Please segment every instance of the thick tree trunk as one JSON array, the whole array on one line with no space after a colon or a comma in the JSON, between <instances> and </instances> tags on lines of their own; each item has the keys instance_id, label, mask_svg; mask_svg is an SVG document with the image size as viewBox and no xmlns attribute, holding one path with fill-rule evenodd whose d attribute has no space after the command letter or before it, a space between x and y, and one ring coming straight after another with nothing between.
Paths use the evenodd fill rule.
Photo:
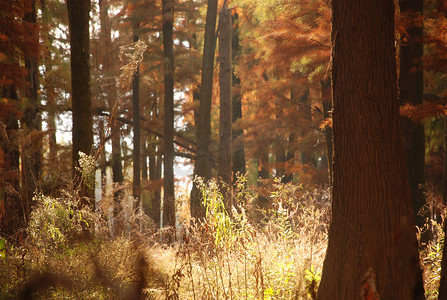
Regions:
<instances>
[{"instance_id":1,"label":"thick tree trunk","mask_svg":"<svg viewBox=\"0 0 447 300\"><path fill-rule=\"evenodd\" d=\"M423 15L423 0L400 0L399 4L402 15L410 24L400 42L400 53L399 102L401 106L407 103L414 105L422 104L423 100L423 73L422 66L423 44L423 28L416 19ZM421 186L425 183L425 177L424 173L425 165L425 136L423 124L419 124L406 117L401 117L407 165L412 197L412 205L416 223L419 228L423 228L426 216L419 214L421 208L426 204L424 190ZM422 236L422 242L428 242L430 234L428 232Z\"/></svg>"},{"instance_id":2,"label":"thick tree trunk","mask_svg":"<svg viewBox=\"0 0 447 300\"><path fill-rule=\"evenodd\" d=\"M231 189L232 173L232 90L231 37L231 13L227 6L225 5L220 12L219 17L220 36L219 37L219 57L220 71L219 75L220 95L220 115L219 138L218 163L218 178L227 185L222 191L225 198L227 210L232 205L231 200L231 193L227 192L227 188Z\"/></svg>"},{"instance_id":3,"label":"thick tree trunk","mask_svg":"<svg viewBox=\"0 0 447 300\"><path fill-rule=\"evenodd\" d=\"M243 129L235 129L233 125L233 153L232 157L233 163L233 182L237 182L237 174L245 175L246 170L245 153L243 135ZM237 75L233 67L232 74L233 87L232 94L233 95L232 100L233 113L232 118L233 124L242 118L242 106L241 102L240 79ZM233 66L238 62L241 49L240 50L239 38L238 15L235 10L232 15L232 22L233 26L232 35L232 56Z\"/></svg>"},{"instance_id":4,"label":"thick tree trunk","mask_svg":"<svg viewBox=\"0 0 447 300\"><path fill-rule=\"evenodd\" d=\"M201 177L205 180L210 179L210 155L209 151L210 141L211 125L210 121L211 115L211 107L213 80L213 71L215 47L215 32L218 0L208 0L205 30L205 35L203 52L202 73L200 98L199 117L199 122L197 125L197 153L196 157L194 175ZM193 217L199 218L204 217L205 213L204 209L201 205L201 197L196 185L194 182L191 194L191 213Z\"/></svg>"},{"instance_id":5,"label":"thick tree trunk","mask_svg":"<svg viewBox=\"0 0 447 300\"><path fill-rule=\"evenodd\" d=\"M67 0L69 22L71 57L71 79L72 111L73 127L72 131L73 151L72 155L73 161L72 165L76 180L79 180L80 175L77 170L79 155L80 151L91 155L93 140L93 129L92 106L90 82L90 76L89 25L90 0ZM91 189L82 184L81 189L81 195L93 197L95 188ZM89 205L92 209L95 203L89 200Z\"/></svg>"},{"instance_id":6,"label":"thick tree trunk","mask_svg":"<svg viewBox=\"0 0 447 300\"><path fill-rule=\"evenodd\" d=\"M413 214L411 208L411 193L406 168L402 136L399 126L396 67L394 37L394 4L392 0L363 1L333 1L333 67L332 71L334 110L333 118L334 152L332 219L330 227L329 242L317 299L359 299L363 293L375 293L370 282L374 282L381 299L424 299L422 273L420 268Z\"/></svg>"},{"instance_id":7,"label":"thick tree trunk","mask_svg":"<svg viewBox=\"0 0 447 300\"><path fill-rule=\"evenodd\" d=\"M175 206L174 183L174 146L173 142L174 132L174 60L173 37L174 7L175 3L171 0L162 0L162 8L163 16L162 20L164 59L164 146L164 174L163 187L164 191L163 206L163 220L164 226L175 226Z\"/></svg>"}]
</instances>

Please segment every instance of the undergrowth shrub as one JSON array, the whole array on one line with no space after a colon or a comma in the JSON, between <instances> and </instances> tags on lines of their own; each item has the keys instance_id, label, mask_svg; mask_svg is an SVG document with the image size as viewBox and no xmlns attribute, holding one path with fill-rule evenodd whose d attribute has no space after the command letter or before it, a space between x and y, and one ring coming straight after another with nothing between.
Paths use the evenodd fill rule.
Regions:
<instances>
[{"instance_id":1,"label":"undergrowth shrub","mask_svg":"<svg viewBox=\"0 0 447 300\"><path fill-rule=\"evenodd\" d=\"M241 177L234 194L236 206L229 210L224 209L224 200L217 182L212 180L206 183L199 179L198 184L206 211L206 219L195 222L190 229L190 234L184 238L184 243L180 245L177 251L176 272L176 284L172 284L168 296L179 299L307 299L313 297L318 286L327 240L327 223L329 211L328 190L309 193L297 193L298 187L289 184L285 185L278 180L274 182L270 195L272 207L261 212L265 217L260 225L249 219L246 208L248 204L256 200L257 196L245 188L244 179Z\"/></svg>"}]
</instances>

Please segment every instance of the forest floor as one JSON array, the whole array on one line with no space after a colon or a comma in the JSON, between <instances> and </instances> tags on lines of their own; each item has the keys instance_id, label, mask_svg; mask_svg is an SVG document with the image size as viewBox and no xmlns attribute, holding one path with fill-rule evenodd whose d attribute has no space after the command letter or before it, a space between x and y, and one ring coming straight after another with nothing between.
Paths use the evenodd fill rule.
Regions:
<instances>
[{"instance_id":1,"label":"forest floor","mask_svg":"<svg viewBox=\"0 0 447 300\"><path fill-rule=\"evenodd\" d=\"M191 221L192 225L183 230L166 229L155 231L149 219L130 212L121 231L115 231L115 237L110 237L110 223L105 218L86 210L76 210L76 198L67 193L58 198L40 195L35 198L38 204L32 216L25 240L16 245L4 238L0 239L0 299L29 299L32 294L37 299L282 299L315 299L320 277L327 244L330 213L330 190L305 191L300 187L275 181L270 192L270 205L261 209L256 206L259 196L256 192L245 188L237 190L234 194L236 205L229 216L224 207L218 185L214 181L201 185L208 216L200 222ZM432 228L437 232L436 239L421 252L421 262L424 272L427 299L437 299L443 242L442 227L435 223ZM115 221L115 227L119 227L119 217Z\"/></svg>"}]
</instances>

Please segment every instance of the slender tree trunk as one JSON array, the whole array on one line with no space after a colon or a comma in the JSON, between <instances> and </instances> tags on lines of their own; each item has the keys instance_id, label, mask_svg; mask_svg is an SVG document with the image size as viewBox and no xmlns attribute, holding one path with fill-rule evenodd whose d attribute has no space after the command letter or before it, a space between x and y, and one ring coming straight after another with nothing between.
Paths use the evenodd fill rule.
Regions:
<instances>
[{"instance_id":1,"label":"slender tree trunk","mask_svg":"<svg viewBox=\"0 0 447 300\"><path fill-rule=\"evenodd\" d=\"M105 185L105 181L107 176L106 173L106 167L107 163L106 163L105 142L105 132L104 121L102 117L99 121L99 126L98 131L99 129L100 147L101 149L99 158L100 162L101 182L101 190L102 200L106 194Z\"/></svg>"},{"instance_id":2,"label":"slender tree trunk","mask_svg":"<svg viewBox=\"0 0 447 300\"><path fill-rule=\"evenodd\" d=\"M73 151L73 162L72 166L76 181L80 179L80 175L75 166L78 166L79 152L83 152L87 154L91 154L93 141L93 129L92 106L90 82L90 77L89 24L90 0L66 0L68 9L70 38L71 54L71 79L72 111L73 127L72 131ZM90 189L83 185L81 187L81 194L90 197L94 197L94 188ZM94 201L89 201L88 205L92 208L94 207Z\"/></svg>"},{"instance_id":3,"label":"slender tree trunk","mask_svg":"<svg viewBox=\"0 0 447 300\"><path fill-rule=\"evenodd\" d=\"M29 87L27 93L27 104L23 106L25 107L22 119L23 128L28 136L30 142L23 145L21 161L22 163L22 184L24 201L26 208L26 218L31 212L31 205L33 196L39 186L39 181L42 163L42 143L41 139L33 139L32 134L41 130L41 118L39 113L38 84L38 60L37 53L33 53L25 58L25 64L28 74ZM30 29L31 43L38 45L39 33L37 27L37 22L36 5L35 0L32 0L28 12L25 13L24 21L27 22Z\"/></svg>"},{"instance_id":4,"label":"slender tree trunk","mask_svg":"<svg viewBox=\"0 0 447 300\"><path fill-rule=\"evenodd\" d=\"M423 13L423 0L400 0L399 4L402 15L410 24L400 42L400 54L399 101L400 105L408 104L415 105L423 104L423 73L422 66L423 44L423 27L417 19L422 17ZM422 186L425 182L425 177L424 173L425 165L425 136L423 124L419 124L406 117L402 117L401 121L405 147L407 165L412 197L412 205L416 223L419 228L423 228L426 216L419 214L421 208L426 204L424 190ZM429 231L422 236L421 242L426 242L430 239Z\"/></svg>"},{"instance_id":5,"label":"slender tree trunk","mask_svg":"<svg viewBox=\"0 0 447 300\"><path fill-rule=\"evenodd\" d=\"M284 142L282 136L280 132L279 131L276 135L275 139L275 143L274 147L275 149L276 165L275 163L276 172L275 176L279 178L282 177L281 181L282 179L283 181L285 174L285 170L284 166L286 161L286 150L284 146ZM283 107L279 99L275 99L276 122L279 124L283 118Z\"/></svg>"},{"instance_id":6,"label":"slender tree trunk","mask_svg":"<svg viewBox=\"0 0 447 300\"><path fill-rule=\"evenodd\" d=\"M323 119L332 118L330 113L332 109L332 100L330 86L331 88L331 82L330 78L325 79L320 82L322 102L323 112ZM332 135L332 128L328 126L324 129L325 141L326 139L327 158L329 181L329 186L332 186L332 167L333 161L332 157L333 153L332 148L333 150Z\"/></svg>"},{"instance_id":7,"label":"slender tree trunk","mask_svg":"<svg viewBox=\"0 0 447 300\"><path fill-rule=\"evenodd\" d=\"M211 122L210 123L213 80L213 71L215 47L215 32L218 0L208 0L208 4L206 18L204 46L203 51L202 73L200 97L199 118L199 122L197 125L197 151L195 165L194 175L201 177L205 180L210 179L210 157L209 148L210 144ZM193 217L199 218L204 217L205 213L204 209L201 205L201 196L194 181L191 193L191 213Z\"/></svg>"},{"instance_id":8,"label":"slender tree trunk","mask_svg":"<svg viewBox=\"0 0 447 300\"><path fill-rule=\"evenodd\" d=\"M140 91L139 82L139 68L138 66L133 76L132 85L133 116L133 180L133 196L138 199L139 203L141 184L141 160L141 141L140 118L140 102L139 89ZM139 40L139 36L134 33L133 41L136 42Z\"/></svg>"},{"instance_id":9,"label":"slender tree trunk","mask_svg":"<svg viewBox=\"0 0 447 300\"><path fill-rule=\"evenodd\" d=\"M147 181L148 179L148 156L147 139L145 134L144 133L142 140L142 145L141 154L142 152L141 159L141 176L142 180Z\"/></svg>"},{"instance_id":10,"label":"slender tree trunk","mask_svg":"<svg viewBox=\"0 0 447 300\"><path fill-rule=\"evenodd\" d=\"M439 289L438 299L441 300L447 298L447 248L444 241L444 244L441 265L441 275ZM444 125L444 150L443 183L444 187L443 194L443 200L445 205L447 198L447 118L445 115L443 119ZM447 231L447 221L444 220L444 236Z\"/></svg>"},{"instance_id":11,"label":"slender tree trunk","mask_svg":"<svg viewBox=\"0 0 447 300\"><path fill-rule=\"evenodd\" d=\"M309 95L310 91L307 87L303 95L298 99L299 105L300 103L299 109L302 113L301 112L300 116L303 121L300 131L300 135L302 139L305 137L308 132L308 128L310 127L312 119L311 108L311 103ZM309 149L305 149L305 148L301 146L300 155L300 163L303 165L308 165L310 161Z\"/></svg>"},{"instance_id":12,"label":"slender tree trunk","mask_svg":"<svg viewBox=\"0 0 447 300\"><path fill-rule=\"evenodd\" d=\"M289 134L287 148L287 153L285 161L286 161L288 165L292 165L294 164L296 148L297 148L297 141L296 134L293 129ZM293 178L294 174L290 170L284 169L285 174L282 181L284 183L289 183L293 181ZM298 94L296 89L292 89L290 96L292 100L293 103L297 103L299 101ZM298 108L299 110L299 105Z\"/></svg>"},{"instance_id":13,"label":"slender tree trunk","mask_svg":"<svg viewBox=\"0 0 447 300\"><path fill-rule=\"evenodd\" d=\"M334 110L333 119L334 151L332 219L326 258L323 267L323 274L318 293L318 299L358 299L364 295L365 299L376 299L378 293L381 299L424 299L424 291L411 203L411 193L407 175L402 137L399 125L394 29L394 4L392 0L363 1L333 1L332 21L333 65L332 71Z\"/></svg>"},{"instance_id":14,"label":"slender tree trunk","mask_svg":"<svg viewBox=\"0 0 447 300\"><path fill-rule=\"evenodd\" d=\"M116 233L114 227L116 218L120 213L120 207L123 196L122 185L124 179L122 167L121 142L120 139L120 123L116 119L119 110L118 103L117 89L115 81L105 86L103 90L106 94L106 99L110 112L111 118L109 119L112 147L111 165L112 169L112 178L114 193L113 191L114 196L111 211L107 212L109 217L109 222L110 232L112 236ZM110 5L109 4L109 0L100 0L99 2L101 31L100 32L100 43L104 51L102 63L102 72L107 77L113 77L113 45L111 39L111 28L108 13Z\"/></svg>"},{"instance_id":15,"label":"slender tree trunk","mask_svg":"<svg viewBox=\"0 0 447 300\"><path fill-rule=\"evenodd\" d=\"M295 158L296 142L296 135L294 132L290 132L288 140L287 153L285 161L289 164L293 164ZM284 176L282 182L283 183L287 183L292 182L293 178L293 174L294 173L289 170L284 170Z\"/></svg>"},{"instance_id":16,"label":"slender tree trunk","mask_svg":"<svg viewBox=\"0 0 447 300\"><path fill-rule=\"evenodd\" d=\"M20 170L19 166L20 152L18 145L19 116L17 114L19 105L17 93L14 86L10 85L2 85L1 97L9 101L0 103L0 120L4 129L3 133L7 134L0 139L0 170L2 173L0 177L0 227L3 233L12 235L19 229L25 227L25 208L20 197Z\"/></svg>"},{"instance_id":17,"label":"slender tree trunk","mask_svg":"<svg viewBox=\"0 0 447 300\"><path fill-rule=\"evenodd\" d=\"M243 137L243 129L237 129L233 125L233 156L232 154L233 162L233 182L236 183L238 173L241 175L245 175L246 171L245 153ZM233 112L232 119L234 125L239 119L242 119L242 106L241 102L240 79L236 73L233 67L232 73L233 87L232 93L233 95L232 99L233 103ZM239 38L238 15L236 11L233 11L232 18L233 29L232 32L232 54L233 66L238 62L241 49L240 50Z\"/></svg>"},{"instance_id":18,"label":"slender tree trunk","mask_svg":"<svg viewBox=\"0 0 447 300\"><path fill-rule=\"evenodd\" d=\"M154 136L150 135L149 140L150 140L149 149L149 178L151 183L156 181L160 179L159 175L158 166L158 157L156 148L157 138ZM160 191L158 187L154 190L151 190L152 194L151 199L151 209L149 215L158 227L160 226Z\"/></svg>"},{"instance_id":19,"label":"slender tree trunk","mask_svg":"<svg viewBox=\"0 0 447 300\"><path fill-rule=\"evenodd\" d=\"M175 226L175 206L174 183L174 172L173 168L174 158L174 146L173 142L174 132L174 60L173 37L174 7L175 3L171 0L162 0L163 26L162 28L163 32L164 66L164 146L164 176L163 187L164 191L163 206L163 222L165 226Z\"/></svg>"},{"instance_id":20,"label":"slender tree trunk","mask_svg":"<svg viewBox=\"0 0 447 300\"><path fill-rule=\"evenodd\" d=\"M232 57L231 52L231 12L226 5L225 5L220 12L219 17L220 37L219 35L219 57L220 71L219 75L220 95L220 115L219 138L218 165L218 178L227 185L222 190L228 211L231 211L230 207L232 206L230 189L231 191L232 171L232 85L232 66L231 61Z\"/></svg>"}]
</instances>

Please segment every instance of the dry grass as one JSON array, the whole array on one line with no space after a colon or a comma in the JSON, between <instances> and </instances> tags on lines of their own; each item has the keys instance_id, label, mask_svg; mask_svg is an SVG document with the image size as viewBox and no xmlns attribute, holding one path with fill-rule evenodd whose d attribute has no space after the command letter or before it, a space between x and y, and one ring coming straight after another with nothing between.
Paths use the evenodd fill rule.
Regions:
<instances>
[{"instance_id":1,"label":"dry grass","mask_svg":"<svg viewBox=\"0 0 447 300\"><path fill-rule=\"evenodd\" d=\"M216 182L200 183L208 216L199 222L191 220L192 225L179 230L166 229L156 232L150 229L149 222L134 212L127 212L130 232L121 231L121 235L111 238L106 216L77 208L76 197L64 192L60 198L52 198L40 195L28 232L28 239L12 247L11 239L7 239L6 257L0 258L0 299L27 299L32 295L37 299L315 299L327 244L327 233L330 214L330 192L326 190L304 191L301 187L272 182L269 193L269 205L257 208L259 202L256 190L247 189L242 177L239 186L233 193L235 205L230 216L223 206L220 188ZM441 257L444 238L440 224L434 224L438 237L420 254L428 299L436 299ZM84 238L84 223L89 223L90 238Z\"/></svg>"}]
</instances>

